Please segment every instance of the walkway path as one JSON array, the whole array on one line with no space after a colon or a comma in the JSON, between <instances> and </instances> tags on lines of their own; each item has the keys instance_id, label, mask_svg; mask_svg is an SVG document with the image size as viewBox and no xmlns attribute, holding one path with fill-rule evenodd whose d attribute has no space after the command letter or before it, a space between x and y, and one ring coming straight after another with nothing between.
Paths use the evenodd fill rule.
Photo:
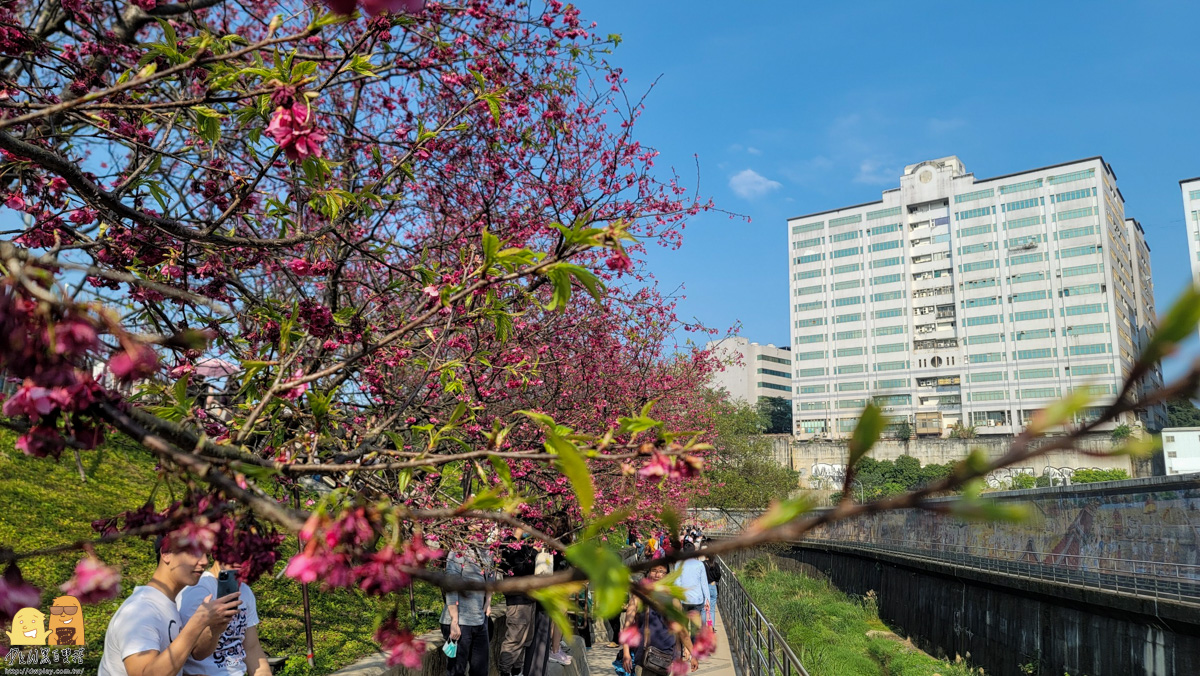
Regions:
<instances>
[{"instance_id":1,"label":"walkway path","mask_svg":"<svg viewBox=\"0 0 1200 676\"><path fill-rule=\"evenodd\" d=\"M721 616L717 613L715 623L715 633L718 639L717 650L705 660L700 662L700 668L692 676L734 676L734 668L728 646L728 638ZM607 637L605 633L602 640L599 636L591 649L586 649L586 658L589 672L583 676L616 676L612 664L619 652L620 648L607 648ZM583 647L580 641L576 646Z\"/></svg>"}]
</instances>

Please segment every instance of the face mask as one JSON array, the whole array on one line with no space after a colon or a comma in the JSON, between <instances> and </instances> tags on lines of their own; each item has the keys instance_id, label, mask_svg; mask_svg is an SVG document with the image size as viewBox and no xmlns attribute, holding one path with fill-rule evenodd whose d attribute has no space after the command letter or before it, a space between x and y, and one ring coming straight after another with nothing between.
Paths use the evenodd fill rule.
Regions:
<instances>
[{"instance_id":1,"label":"face mask","mask_svg":"<svg viewBox=\"0 0 1200 676\"><path fill-rule=\"evenodd\" d=\"M442 649L443 653L450 658L455 658L457 650L457 641L447 640Z\"/></svg>"}]
</instances>

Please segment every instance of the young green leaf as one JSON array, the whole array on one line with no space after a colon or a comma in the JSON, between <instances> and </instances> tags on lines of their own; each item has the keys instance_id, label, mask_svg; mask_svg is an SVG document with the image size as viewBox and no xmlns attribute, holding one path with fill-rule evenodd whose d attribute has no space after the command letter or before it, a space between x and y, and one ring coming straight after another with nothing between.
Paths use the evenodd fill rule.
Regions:
<instances>
[{"instance_id":1,"label":"young green leaf","mask_svg":"<svg viewBox=\"0 0 1200 676\"><path fill-rule=\"evenodd\" d=\"M571 600L571 596L578 593L584 589L586 583L574 582L538 589L530 590L527 595L540 603L551 619L560 629L566 637L572 636L574 627L567 614L573 610L577 610L576 604Z\"/></svg>"},{"instance_id":2,"label":"young green leaf","mask_svg":"<svg viewBox=\"0 0 1200 676\"><path fill-rule=\"evenodd\" d=\"M594 594L596 614L601 617L611 617L619 613L624 604L630 581L630 572L616 553L603 547L592 541L584 541L571 546L566 551L567 560L586 574L590 580Z\"/></svg>"},{"instance_id":3,"label":"young green leaf","mask_svg":"<svg viewBox=\"0 0 1200 676\"><path fill-rule=\"evenodd\" d=\"M879 438L884 426L884 421L881 409L873 403L869 403L863 411L851 437L848 448L849 452L848 465L852 467L870 451Z\"/></svg>"},{"instance_id":4,"label":"young green leaf","mask_svg":"<svg viewBox=\"0 0 1200 676\"><path fill-rule=\"evenodd\" d=\"M594 502L594 486L585 462L578 450L570 441L548 430L545 445L548 452L558 455L557 467L569 479L579 502L580 508L585 516L590 515Z\"/></svg>"},{"instance_id":5,"label":"young green leaf","mask_svg":"<svg viewBox=\"0 0 1200 676\"><path fill-rule=\"evenodd\" d=\"M813 508L813 503L807 495L802 495L797 497L777 502L771 505L765 514L754 521L750 528L756 532L776 527L790 522L808 512Z\"/></svg>"}]
</instances>

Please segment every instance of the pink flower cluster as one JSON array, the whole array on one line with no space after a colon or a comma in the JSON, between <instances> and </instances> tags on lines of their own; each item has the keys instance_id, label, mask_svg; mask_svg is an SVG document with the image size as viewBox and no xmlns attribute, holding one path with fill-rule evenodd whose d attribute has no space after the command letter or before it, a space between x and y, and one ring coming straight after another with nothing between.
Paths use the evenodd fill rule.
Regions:
<instances>
[{"instance_id":1,"label":"pink flower cluster","mask_svg":"<svg viewBox=\"0 0 1200 676\"><path fill-rule=\"evenodd\" d=\"M266 129L267 133L276 141L290 160L301 161L309 156L322 157L321 144L327 137L324 131L315 126L311 110L306 103L297 102L288 107L281 106L275 109L274 115Z\"/></svg>"},{"instance_id":2,"label":"pink flower cluster","mask_svg":"<svg viewBox=\"0 0 1200 676\"><path fill-rule=\"evenodd\" d=\"M655 451L652 455L651 460L638 471L638 475L642 478L651 480L660 481L665 478L674 479L685 479L697 477L703 468L703 460L695 456L688 455L674 456L665 455Z\"/></svg>"},{"instance_id":3,"label":"pink flower cluster","mask_svg":"<svg viewBox=\"0 0 1200 676\"><path fill-rule=\"evenodd\" d=\"M355 10L357 5L361 5L365 13L371 16L376 16L384 12L397 13L417 13L425 7L425 0L362 0L361 4L357 0L325 0L325 4L336 14L347 15L352 14Z\"/></svg>"},{"instance_id":4,"label":"pink flower cluster","mask_svg":"<svg viewBox=\"0 0 1200 676\"><path fill-rule=\"evenodd\" d=\"M0 627L6 626L12 619L18 610L25 607L39 607L41 600L41 594L39 590L24 580L16 563L12 562L8 565L3 576L0 580Z\"/></svg>"},{"instance_id":5,"label":"pink flower cluster","mask_svg":"<svg viewBox=\"0 0 1200 676\"><path fill-rule=\"evenodd\" d=\"M422 662L422 658L426 650L424 642L417 640L409 629L399 627L394 614L384 622L375 633L374 639L388 655L386 666L390 667L401 665L409 669L420 669Z\"/></svg>"},{"instance_id":6,"label":"pink flower cluster","mask_svg":"<svg viewBox=\"0 0 1200 676\"><path fill-rule=\"evenodd\" d=\"M60 587L64 594L74 596L83 604L93 604L119 596L121 588L120 583L121 577L119 572L105 564L96 557L89 555L80 560L75 569L74 576Z\"/></svg>"}]
</instances>

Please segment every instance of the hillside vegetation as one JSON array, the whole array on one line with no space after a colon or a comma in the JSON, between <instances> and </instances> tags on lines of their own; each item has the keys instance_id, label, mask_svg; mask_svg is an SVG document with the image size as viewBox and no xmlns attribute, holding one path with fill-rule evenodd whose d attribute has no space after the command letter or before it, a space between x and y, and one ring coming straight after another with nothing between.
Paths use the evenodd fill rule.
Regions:
<instances>
[{"instance_id":1,"label":"hillside vegetation","mask_svg":"<svg viewBox=\"0 0 1200 676\"><path fill-rule=\"evenodd\" d=\"M179 482L158 484L154 458L138 447L113 443L83 454L83 463L88 479L83 483L70 453L65 454L60 462L28 457L14 449L15 435L0 430L0 486L4 486L0 520L0 542L20 553L95 537L90 521L142 506L153 493L157 507L163 508L179 496ZM292 676L328 673L378 649L371 637L378 603L360 594L341 590L323 592L314 585L310 588L316 667L310 671L303 657L306 652L300 584L280 576L284 565L279 563L273 576L267 576L252 585L258 602L260 636L268 655L290 657L288 664L276 673ZM98 556L122 572L122 592L120 598L84 608L87 643L85 673L96 672L108 623L123 599L152 575L155 565L152 542L134 539L96 547ZM43 611L46 615L59 586L71 576L80 552L27 559L20 564L24 577L43 591ZM442 601L438 591L418 585L416 602L421 614L419 628L433 628ZM285 558L295 552L295 538L283 544ZM403 595L401 608L408 609L407 594Z\"/></svg>"}]
</instances>

